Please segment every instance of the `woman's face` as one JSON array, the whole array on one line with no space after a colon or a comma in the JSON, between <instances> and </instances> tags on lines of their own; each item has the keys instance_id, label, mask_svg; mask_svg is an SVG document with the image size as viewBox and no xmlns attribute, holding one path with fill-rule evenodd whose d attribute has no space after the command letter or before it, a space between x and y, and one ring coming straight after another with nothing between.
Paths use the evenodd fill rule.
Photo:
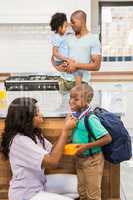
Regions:
<instances>
[{"instance_id":1,"label":"woman's face","mask_svg":"<svg viewBox=\"0 0 133 200\"><path fill-rule=\"evenodd\" d=\"M40 126L41 126L43 122L43 118L41 112L40 114L39 109L37 109L37 112L33 119L33 124L35 128L40 128Z\"/></svg>"}]
</instances>

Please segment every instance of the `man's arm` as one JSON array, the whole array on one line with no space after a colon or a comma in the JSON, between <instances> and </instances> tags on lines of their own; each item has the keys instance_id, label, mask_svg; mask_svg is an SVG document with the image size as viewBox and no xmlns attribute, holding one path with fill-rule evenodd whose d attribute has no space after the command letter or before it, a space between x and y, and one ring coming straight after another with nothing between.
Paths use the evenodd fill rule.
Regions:
<instances>
[{"instance_id":1,"label":"man's arm","mask_svg":"<svg viewBox=\"0 0 133 200\"><path fill-rule=\"evenodd\" d=\"M71 72L75 72L77 70L83 70L94 71L98 71L100 69L101 63L101 55L92 55L91 58L91 62L89 63L70 63L68 67L68 72L73 73Z\"/></svg>"}]
</instances>

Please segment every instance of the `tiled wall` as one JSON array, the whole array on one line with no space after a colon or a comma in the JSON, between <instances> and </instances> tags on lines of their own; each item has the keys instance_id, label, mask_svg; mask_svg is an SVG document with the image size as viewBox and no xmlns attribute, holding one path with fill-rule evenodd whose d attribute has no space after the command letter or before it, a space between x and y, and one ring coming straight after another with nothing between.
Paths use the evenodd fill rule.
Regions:
<instances>
[{"instance_id":1,"label":"tiled wall","mask_svg":"<svg viewBox=\"0 0 133 200\"><path fill-rule=\"evenodd\" d=\"M5 70L7 69L10 73L11 72L18 70L18 72L25 71L44 71L51 70L53 69L51 65L50 59L51 55L51 47L49 38L51 33L48 24L0 24L0 53L1 57L0 62L0 71Z\"/></svg>"}]
</instances>

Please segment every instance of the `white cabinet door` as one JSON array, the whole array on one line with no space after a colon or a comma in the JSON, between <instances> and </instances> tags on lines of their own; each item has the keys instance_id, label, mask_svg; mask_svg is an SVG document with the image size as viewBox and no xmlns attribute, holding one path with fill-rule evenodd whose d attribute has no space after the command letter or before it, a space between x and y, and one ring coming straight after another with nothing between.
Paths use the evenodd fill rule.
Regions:
<instances>
[{"instance_id":1,"label":"white cabinet door","mask_svg":"<svg viewBox=\"0 0 133 200\"><path fill-rule=\"evenodd\" d=\"M133 136L133 83L131 82L107 82L109 83L105 82L96 82L91 84L93 86L95 90L101 90L101 107L103 107L109 110L114 112L121 113L122 115L122 117L121 117L126 127L129 131L130 135Z\"/></svg>"},{"instance_id":2,"label":"white cabinet door","mask_svg":"<svg viewBox=\"0 0 133 200\"><path fill-rule=\"evenodd\" d=\"M102 107L113 112L118 113L124 113L125 111L124 93L124 84L122 83L115 83L117 82L112 83L108 82L104 83L99 82L101 83L93 83L93 86L97 92L99 89L101 92L101 107Z\"/></svg>"},{"instance_id":3,"label":"white cabinet door","mask_svg":"<svg viewBox=\"0 0 133 200\"><path fill-rule=\"evenodd\" d=\"M125 105L125 114L122 118L123 121L125 125L128 129L131 136L133 137L133 86L131 91L131 89L126 91L125 92L124 101L126 102Z\"/></svg>"}]
</instances>

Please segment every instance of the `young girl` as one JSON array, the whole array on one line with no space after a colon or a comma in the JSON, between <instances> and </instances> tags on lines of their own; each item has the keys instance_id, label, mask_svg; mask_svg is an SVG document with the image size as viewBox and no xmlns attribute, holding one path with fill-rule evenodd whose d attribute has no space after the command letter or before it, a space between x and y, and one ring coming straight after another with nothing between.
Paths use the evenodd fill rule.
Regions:
<instances>
[{"instance_id":1,"label":"young girl","mask_svg":"<svg viewBox=\"0 0 133 200\"><path fill-rule=\"evenodd\" d=\"M52 37L51 42L53 47L52 52L52 58L54 59L56 67L57 66L63 64L64 64L64 71L66 67L66 73L67 71L67 66L68 66L70 62L75 62L74 60L69 58L69 50L65 34L66 33L67 25L67 19L66 14L62 13L55 13L52 17L50 24L51 28L51 30L55 32L54 36ZM82 80L82 73L79 69L79 71L75 72L74 73L76 84L80 84Z\"/></svg>"},{"instance_id":2,"label":"young girl","mask_svg":"<svg viewBox=\"0 0 133 200\"><path fill-rule=\"evenodd\" d=\"M46 191L46 183L45 168L56 167L59 162L63 152L64 146L67 140L68 134L70 134L72 128L75 127L76 122L74 118L70 117L66 118L65 124L61 134L55 146L52 149L52 144L47 140L43 136L40 126L42 124L43 120L38 108L36 105L37 101L31 98L16 98L10 105L8 109L8 113L5 122L5 127L2 140L1 147L2 151L6 158L9 158L10 163L12 172L12 178L10 183L9 192L9 200L29 200L37 194L42 191ZM45 198L45 192L44 195Z\"/></svg>"}]
</instances>

